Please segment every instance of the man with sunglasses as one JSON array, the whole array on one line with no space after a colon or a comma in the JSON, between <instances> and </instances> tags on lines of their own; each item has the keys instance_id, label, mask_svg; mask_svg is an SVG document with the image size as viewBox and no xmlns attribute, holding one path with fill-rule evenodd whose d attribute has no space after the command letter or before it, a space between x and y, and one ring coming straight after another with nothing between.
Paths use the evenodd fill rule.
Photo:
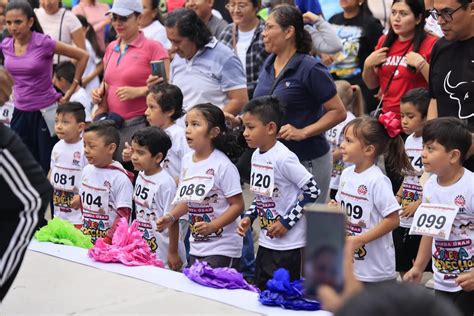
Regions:
<instances>
[{"instance_id":1,"label":"man with sunglasses","mask_svg":"<svg viewBox=\"0 0 474 316\"><path fill-rule=\"evenodd\" d=\"M431 54L429 85L431 100L428 112L428 119L439 117L456 117L466 122L472 132L474 132L474 5L471 0L435 0L431 14L441 27L444 35L435 45ZM469 152L470 158L466 161L465 167L474 172L474 145Z\"/></svg>"}]
</instances>

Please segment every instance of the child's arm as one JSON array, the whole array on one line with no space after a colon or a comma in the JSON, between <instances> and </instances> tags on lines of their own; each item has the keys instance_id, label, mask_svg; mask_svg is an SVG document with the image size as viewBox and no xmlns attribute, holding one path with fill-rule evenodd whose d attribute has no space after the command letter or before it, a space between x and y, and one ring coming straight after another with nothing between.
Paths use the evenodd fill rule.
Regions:
<instances>
[{"instance_id":1,"label":"child's arm","mask_svg":"<svg viewBox=\"0 0 474 316\"><path fill-rule=\"evenodd\" d=\"M174 206L174 207L170 212L159 218L156 222L158 231L162 232L166 229L174 222L182 216L188 212L188 206L186 202L182 203L180 203Z\"/></svg>"},{"instance_id":2,"label":"child's arm","mask_svg":"<svg viewBox=\"0 0 474 316\"><path fill-rule=\"evenodd\" d=\"M399 219L398 210L391 213L384 218L384 219L371 229L364 233L360 235L356 236L351 236L347 237L347 243L350 244L354 251L359 248L366 244L371 242L396 229L399 225Z\"/></svg>"},{"instance_id":3,"label":"child's arm","mask_svg":"<svg viewBox=\"0 0 474 316\"><path fill-rule=\"evenodd\" d=\"M424 269L425 269L431 258L431 250L433 238L428 236L423 236L420 242L416 259L414 263L412 268L403 276L403 281L408 282L412 282L419 283L422 278Z\"/></svg>"},{"instance_id":4,"label":"child's arm","mask_svg":"<svg viewBox=\"0 0 474 316\"><path fill-rule=\"evenodd\" d=\"M258 214L256 206L256 199L255 197L249 208L245 213L243 218L242 219L239 223L237 229L237 233L241 236L243 237L254 221L258 216Z\"/></svg>"},{"instance_id":5,"label":"child's arm","mask_svg":"<svg viewBox=\"0 0 474 316\"><path fill-rule=\"evenodd\" d=\"M87 86L93 79L101 74L104 68L104 66L102 62L98 63L100 64L96 64L96 66L94 70L87 76L84 76L82 79L82 84L83 86Z\"/></svg>"},{"instance_id":6,"label":"child's arm","mask_svg":"<svg viewBox=\"0 0 474 316\"><path fill-rule=\"evenodd\" d=\"M195 228L198 233L205 236L215 232L233 222L243 211L245 207L242 193L227 198L227 202L229 203L229 208L221 215L210 222L198 222L195 224Z\"/></svg>"},{"instance_id":7,"label":"child's arm","mask_svg":"<svg viewBox=\"0 0 474 316\"><path fill-rule=\"evenodd\" d=\"M281 237L285 235L287 231L294 227L303 215L304 207L307 203L314 203L319 196L321 191L313 177L301 188L302 192L302 199L298 198L294 206L289 210L288 210L284 216L279 218L279 220L270 226L267 233L270 237Z\"/></svg>"},{"instance_id":8,"label":"child's arm","mask_svg":"<svg viewBox=\"0 0 474 316\"><path fill-rule=\"evenodd\" d=\"M178 221L174 221L172 225L169 228L169 234L168 257L168 264L169 268L175 271L179 271L181 268L183 263L181 259L178 254L179 227L179 223Z\"/></svg>"},{"instance_id":9,"label":"child's arm","mask_svg":"<svg viewBox=\"0 0 474 316\"><path fill-rule=\"evenodd\" d=\"M402 203L403 191L403 182L400 186L399 190L397 192L395 197L398 203L400 204Z\"/></svg>"},{"instance_id":10,"label":"child's arm","mask_svg":"<svg viewBox=\"0 0 474 316\"><path fill-rule=\"evenodd\" d=\"M422 202L421 198L416 201L414 201L410 203L404 207L402 213L400 213L400 217L413 217L417 209L420 205Z\"/></svg>"}]
</instances>

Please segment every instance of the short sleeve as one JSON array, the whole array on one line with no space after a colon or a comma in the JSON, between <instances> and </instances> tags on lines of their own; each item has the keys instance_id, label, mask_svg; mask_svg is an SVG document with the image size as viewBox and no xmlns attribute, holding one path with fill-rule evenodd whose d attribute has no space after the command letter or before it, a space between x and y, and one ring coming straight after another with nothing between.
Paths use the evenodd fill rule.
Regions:
<instances>
[{"instance_id":1,"label":"short sleeve","mask_svg":"<svg viewBox=\"0 0 474 316\"><path fill-rule=\"evenodd\" d=\"M159 206L157 207L162 207L163 214L164 214L170 211L172 207L172 202L175 196L176 192L176 186L174 182L175 181L169 181L169 183L161 183L161 184L157 189L155 193L155 203Z\"/></svg>"},{"instance_id":2,"label":"short sleeve","mask_svg":"<svg viewBox=\"0 0 474 316\"><path fill-rule=\"evenodd\" d=\"M240 182L240 176L237 169L230 161L227 165L222 165L217 175L218 179L217 178L216 184L221 190L226 198L228 198L236 195L242 193Z\"/></svg>"},{"instance_id":3,"label":"short sleeve","mask_svg":"<svg viewBox=\"0 0 474 316\"><path fill-rule=\"evenodd\" d=\"M76 15L69 11L66 11L65 18L65 23L67 28L71 34L82 28L82 25L80 21L77 17Z\"/></svg>"},{"instance_id":4,"label":"short sleeve","mask_svg":"<svg viewBox=\"0 0 474 316\"><path fill-rule=\"evenodd\" d=\"M39 43L45 56L50 56L54 55L54 53L56 45L56 40L55 40L48 35L45 35L37 33L40 37L38 37Z\"/></svg>"},{"instance_id":5,"label":"short sleeve","mask_svg":"<svg viewBox=\"0 0 474 316\"><path fill-rule=\"evenodd\" d=\"M375 207L383 217L385 217L396 211L400 210L400 206L397 201L394 195L392 190L392 186L390 180L385 176L378 181L373 183L373 199Z\"/></svg>"},{"instance_id":6,"label":"short sleeve","mask_svg":"<svg viewBox=\"0 0 474 316\"><path fill-rule=\"evenodd\" d=\"M243 66L240 60L236 55L229 51L231 56L224 64L221 71L221 83L220 83L222 91L226 92L232 90L241 89L247 87L246 80L246 76L244 71Z\"/></svg>"},{"instance_id":7,"label":"short sleeve","mask_svg":"<svg viewBox=\"0 0 474 316\"><path fill-rule=\"evenodd\" d=\"M385 42L386 35L382 35L379 39L377 43L377 45L376 45L374 50L377 50L381 48L383 44L384 40Z\"/></svg>"},{"instance_id":8,"label":"short sleeve","mask_svg":"<svg viewBox=\"0 0 474 316\"><path fill-rule=\"evenodd\" d=\"M113 184L116 189L114 193L115 205L115 209L122 208L132 208L132 203L133 187L131 182L125 174L121 174L118 178L117 176Z\"/></svg>"},{"instance_id":9,"label":"short sleeve","mask_svg":"<svg viewBox=\"0 0 474 316\"><path fill-rule=\"evenodd\" d=\"M57 147L59 143L56 143L52 150L51 155L50 169L52 170L56 162L55 157L55 153L57 149Z\"/></svg>"},{"instance_id":10,"label":"short sleeve","mask_svg":"<svg viewBox=\"0 0 474 316\"><path fill-rule=\"evenodd\" d=\"M323 104L335 96L337 93L336 87L332 78L328 70L320 63L316 63L309 72L308 77L306 81L307 88L313 99L313 104Z\"/></svg>"},{"instance_id":11,"label":"short sleeve","mask_svg":"<svg viewBox=\"0 0 474 316\"><path fill-rule=\"evenodd\" d=\"M308 182L312 177L312 176L302 164L301 164L296 155L292 154L285 159L279 161L278 167L281 171L282 175L291 183L295 185L299 188L303 188Z\"/></svg>"}]
</instances>

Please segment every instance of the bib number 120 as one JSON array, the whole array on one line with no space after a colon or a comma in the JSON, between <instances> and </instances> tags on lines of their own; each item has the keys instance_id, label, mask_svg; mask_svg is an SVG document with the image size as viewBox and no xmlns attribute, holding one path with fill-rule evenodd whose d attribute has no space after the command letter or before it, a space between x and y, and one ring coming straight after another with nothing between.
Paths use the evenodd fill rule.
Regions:
<instances>
[{"instance_id":1,"label":"bib number 120","mask_svg":"<svg viewBox=\"0 0 474 316\"><path fill-rule=\"evenodd\" d=\"M251 178L251 186L260 187L262 187L266 189L270 187L270 184L271 180L269 175L263 175L259 173L252 173Z\"/></svg>"}]
</instances>

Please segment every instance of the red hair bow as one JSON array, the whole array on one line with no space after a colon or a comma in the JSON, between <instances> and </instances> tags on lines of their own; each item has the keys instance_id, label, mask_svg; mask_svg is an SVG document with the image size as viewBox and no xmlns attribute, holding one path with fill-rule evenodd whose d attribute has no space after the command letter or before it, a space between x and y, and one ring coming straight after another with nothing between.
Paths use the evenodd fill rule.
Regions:
<instances>
[{"instance_id":1,"label":"red hair bow","mask_svg":"<svg viewBox=\"0 0 474 316\"><path fill-rule=\"evenodd\" d=\"M400 120L396 118L396 114L393 112L389 112L382 114L378 117L379 122L383 124L388 134L391 138L393 138L399 135L402 131L401 125L401 121Z\"/></svg>"}]
</instances>

